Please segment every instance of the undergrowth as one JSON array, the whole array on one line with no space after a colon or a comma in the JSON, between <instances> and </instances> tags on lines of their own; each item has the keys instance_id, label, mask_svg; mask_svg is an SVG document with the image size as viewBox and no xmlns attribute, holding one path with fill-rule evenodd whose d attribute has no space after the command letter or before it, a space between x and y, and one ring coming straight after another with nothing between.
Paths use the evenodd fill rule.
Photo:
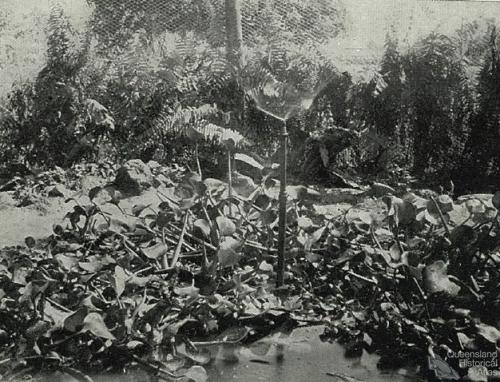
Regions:
<instances>
[{"instance_id":1,"label":"undergrowth","mask_svg":"<svg viewBox=\"0 0 500 382\"><path fill-rule=\"evenodd\" d=\"M422 373L434 378L443 361L458 373L464 372L448 354L462 350L497 351L500 332L493 318L499 316L499 220L500 194L463 197L455 200L447 194L423 197L418 192L398 191L377 183L365 191L357 204L320 204L322 194L302 186L288 186L286 287L275 288L275 266L277 251L277 183L273 169L258 164L259 182L235 172L231 194L226 183L216 179L203 179L195 173L169 177L166 167L155 167L154 172L159 181L156 190L162 202L157 205L137 205L129 212L120 207L121 194L112 187L95 187L86 198L66 201L73 205L66 217L67 224L54 226L54 235L40 243L27 236L25 247L11 247L0 250L0 333L1 373L7 379L54 369L88 381L86 373L98 371L121 371L140 366L153 376L168 380L206 381L205 367L210 361L207 344L251 342L279 328L316 324L326 325L324 339L344 342L348 356L359 356L364 350L382 355L378 367L390 369L417 363ZM116 204L116 215L102 210L103 203Z\"/></svg>"}]
</instances>

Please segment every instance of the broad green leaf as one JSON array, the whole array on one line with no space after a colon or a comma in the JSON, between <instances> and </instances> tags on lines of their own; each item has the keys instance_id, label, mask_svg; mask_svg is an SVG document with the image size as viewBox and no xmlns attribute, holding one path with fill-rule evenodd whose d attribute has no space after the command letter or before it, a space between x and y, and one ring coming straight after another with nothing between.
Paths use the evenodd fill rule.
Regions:
<instances>
[{"instance_id":1,"label":"broad green leaf","mask_svg":"<svg viewBox=\"0 0 500 382\"><path fill-rule=\"evenodd\" d=\"M180 183L179 183L175 189L174 195L181 199L189 199L198 197L205 193L207 186L203 183L201 178L199 174L192 172L184 176Z\"/></svg>"},{"instance_id":2,"label":"broad green leaf","mask_svg":"<svg viewBox=\"0 0 500 382\"><path fill-rule=\"evenodd\" d=\"M150 207L150 205L138 204L139 205L134 205L132 209L132 214L137 217L139 217L143 211L149 207Z\"/></svg>"},{"instance_id":3,"label":"broad green leaf","mask_svg":"<svg viewBox=\"0 0 500 382\"><path fill-rule=\"evenodd\" d=\"M97 258L90 258L89 261L83 262L79 262L78 264L80 268L90 273L94 273L98 272L105 266L104 262Z\"/></svg>"},{"instance_id":4,"label":"broad green leaf","mask_svg":"<svg viewBox=\"0 0 500 382\"><path fill-rule=\"evenodd\" d=\"M306 252L305 256L306 260L313 264L315 264L319 262L322 258L322 256L316 253L310 252Z\"/></svg>"},{"instance_id":5,"label":"broad green leaf","mask_svg":"<svg viewBox=\"0 0 500 382\"><path fill-rule=\"evenodd\" d=\"M193 225L201 231L205 237L210 237L210 233L211 231L210 225L208 221L204 219L199 219L195 221Z\"/></svg>"},{"instance_id":6,"label":"broad green leaf","mask_svg":"<svg viewBox=\"0 0 500 382\"><path fill-rule=\"evenodd\" d=\"M492 199L492 203L494 207L498 210L500 210L500 191L498 191L493 195Z\"/></svg>"},{"instance_id":7,"label":"broad green leaf","mask_svg":"<svg viewBox=\"0 0 500 382\"><path fill-rule=\"evenodd\" d=\"M64 321L68 316L72 314L62 310L51 303L47 301L44 306L44 315L48 318L52 320L54 324L54 328L58 329L63 327L63 323ZM2 295L2 291L0 288L0 295Z\"/></svg>"},{"instance_id":8,"label":"broad green leaf","mask_svg":"<svg viewBox=\"0 0 500 382\"><path fill-rule=\"evenodd\" d=\"M366 210L362 209L352 208L346 215L346 220L350 223L360 222L368 225L372 225L373 219L370 212Z\"/></svg>"},{"instance_id":9,"label":"broad green leaf","mask_svg":"<svg viewBox=\"0 0 500 382\"><path fill-rule=\"evenodd\" d=\"M124 291L126 286L126 283L129 277L123 268L119 266L116 266L114 275L113 280L113 284L117 297L120 297Z\"/></svg>"},{"instance_id":10,"label":"broad green leaf","mask_svg":"<svg viewBox=\"0 0 500 382\"><path fill-rule=\"evenodd\" d=\"M311 235L307 235L307 238L304 244L304 248L307 253L311 250L312 246L316 244L320 239L325 231L325 227L321 227L313 233Z\"/></svg>"},{"instance_id":11,"label":"broad green leaf","mask_svg":"<svg viewBox=\"0 0 500 382\"><path fill-rule=\"evenodd\" d=\"M12 272L12 277L11 281L16 284L24 285L28 285L28 280L27 282L28 277L32 272L31 268L16 265L13 271Z\"/></svg>"},{"instance_id":12,"label":"broad green leaf","mask_svg":"<svg viewBox=\"0 0 500 382\"><path fill-rule=\"evenodd\" d=\"M273 265L266 262L267 261L262 261L262 262L259 266L259 270L263 271L264 272L273 272Z\"/></svg>"},{"instance_id":13,"label":"broad green leaf","mask_svg":"<svg viewBox=\"0 0 500 382\"><path fill-rule=\"evenodd\" d=\"M186 318L184 319L175 321L171 324L166 327L165 332L167 334L171 336L176 336L179 331L186 323L193 322L197 322L197 321L191 318Z\"/></svg>"},{"instance_id":14,"label":"broad green leaf","mask_svg":"<svg viewBox=\"0 0 500 382\"><path fill-rule=\"evenodd\" d=\"M167 249L163 243L159 243L151 247L141 249L147 257L154 260L157 259L166 254L167 250Z\"/></svg>"},{"instance_id":15,"label":"broad green leaf","mask_svg":"<svg viewBox=\"0 0 500 382\"><path fill-rule=\"evenodd\" d=\"M470 367L467 371L467 381L474 382L488 382L488 376L489 372L487 368L484 366L478 365Z\"/></svg>"},{"instance_id":16,"label":"broad green leaf","mask_svg":"<svg viewBox=\"0 0 500 382\"><path fill-rule=\"evenodd\" d=\"M451 231L450 239L451 243L459 248L464 248L474 243L477 238L477 233L472 227L464 225L460 225L455 228Z\"/></svg>"},{"instance_id":17,"label":"broad green leaf","mask_svg":"<svg viewBox=\"0 0 500 382\"><path fill-rule=\"evenodd\" d=\"M260 194L256 196L254 200L254 204L258 207L264 210L268 209L269 208L271 204L271 200L270 199L267 195L263 194Z\"/></svg>"},{"instance_id":18,"label":"broad green leaf","mask_svg":"<svg viewBox=\"0 0 500 382\"><path fill-rule=\"evenodd\" d=\"M391 247L389 251L391 257L394 262L398 262L401 260L401 256L402 256L401 252L397 243L394 243Z\"/></svg>"},{"instance_id":19,"label":"broad green leaf","mask_svg":"<svg viewBox=\"0 0 500 382\"><path fill-rule=\"evenodd\" d=\"M486 207L484 203L477 199L468 199L465 204L467 208L471 214L480 214L485 212L486 211Z\"/></svg>"},{"instance_id":20,"label":"broad green leaf","mask_svg":"<svg viewBox=\"0 0 500 382\"><path fill-rule=\"evenodd\" d=\"M254 193L257 188L253 180L249 177L236 173L233 178L232 183L233 189L236 193L245 198L249 197Z\"/></svg>"},{"instance_id":21,"label":"broad green leaf","mask_svg":"<svg viewBox=\"0 0 500 382\"><path fill-rule=\"evenodd\" d=\"M297 223L300 228L305 229L311 228L313 225L313 223L311 219L303 216L301 216L297 219Z\"/></svg>"},{"instance_id":22,"label":"broad green leaf","mask_svg":"<svg viewBox=\"0 0 500 382\"><path fill-rule=\"evenodd\" d=\"M130 341L129 341L126 346L127 346L127 349L132 350L134 350L144 345L144 343L140 341L134 340Z\"/></svg>"},{"instance_id":23,"label":"broad green leaf","mask_svg":"<svg viewBox=\"0 0 500 382\"><path fill-rule=\"evenodd\" d=\"M34 341L35 341L44 334L50 329L51 325L49 322L43 321L37 321L37 322L25 330L24 336L28 339Z\"/></svg>"},{"instance_id":24,"label":"broad green leaf","mask_svg":"<svg viewBox=\"0 0 500 382\"><path fill-rule=\"evenodd\" d=\"M207 189L210 193L224 190L227 186L227 184L217 179L210 178L206 178L203 182L207 188Z\"/></svg>"},{"instance_id":25,"label":"broad green leaf","mask_svg":"<svg viewBox=\"0 0 500 382\"><path fill-rule=\"evenodd\" d=\"M72 332L76 332L81 328L84 323L84 319L86 318L88 311L88 310L86 306L82 306L75 312L71 314L64 319L63 324L64 329L65 329Z\"/></svg>"},{"instance_id":26,"label":"broad green leaf","mask_svg":"<svg viewBox=\"0 0 500 382\"><path fill-rule=\"evenodd\" d=\"M114 218L114 217L109 220L109 223L107 229L109 231L119 233L124 233L130 231L132 227L131 228L131 223L126 221L122 219Z\"/></svg>"},{"instance_id":27,"label":"broad green leaf","mask_svg":"<svg viewBox=\"0 0 500 382\"><path fill-rule=\"evenodd\" d=\"M426 199L413 193L409 192L404 195L402 199L412 204L418 212L419 211L424 209L427 207L428 199Z\"/></svg>"},{"instance_id":28,"label":"broad green leaf","mask_svg":"<svg viewBox=\"0 0 500 382\"><path fill-rule=\"evenodd\" d=\"M320 148L319 146L320 152L320 156L322 160L324 167L328 168L330 160L329 156L329 152L328 150L323 143L320 143Z\"/></svg>"},{"instance_id":29,"label":"broad green leaf","mask_svg":"<svg viewBox=\"0 0 500 382\"><path fill-rule=\"evenodd\" d=\"M184 355L195 363L199 365L208 365L210 362L212 358L211 354L209 350L205 348L198 349L197 351L191 351L186 348L184 353L183 351L182 354Z\"/></svg>"},{"instance_id":30,"label":"broad green leaf","mask_svg":"<svg viewBox=\"0 0 500 382\"><path fill-rule=\"evenodd\" d=\"M36 241L33 237L29 236L25 238L25 243L28 248L34 248L36 244Z\"/></svg>"},{"instance_id":31,"label":"broad green leaf","mask_svg":"<svg viewBox=\"0 0 500 382\"><path fill-rule=\"evenodd\" d=\"M179 208L182 210L187 210L191 208L196 205L198 199L196 195L191 198L182 199L179 203Z\"/></svg>"},{"instance_id":32,"label":"broad green leaf","mask_svg":"<svg viewBox=\"0 0 500 382\"><path fill-rule=\"evenodd\" d=\"M450 223L455 226L460 226L470 218L472 212L474 214L466 205L467 204L455 204L453 210L448 213L447 215L449 218ZM474 202L474 206L473 209L477 212L477 206Z\"/></svg>"},{"instance_id":33,"label":"broad green leaf","mask_svg":"<svg viewBox=\"0 0 500 382\"><path fill-rule=\"evenodd\" d=\"M296 186L287 186L286 189L287 196L289 200L306 200L308 196L308 188L304 186L300 185Z\"/></svg>"},{"instance_id":34,"label":"broad green leaf","mask_svg":"<svg viewBox=\"0 0 500 382\"><path fill-rule=\"evenodd\" d=\"M424 213L424 219L429 223L436 226L440 224L441 222L440 218L438 214L431 213L429 210L425 210ZM432 201L431 203L433 203Z\"/></svg>"},{"instance_id":35,"label":"broad green leaf","mask_svg":"<svg viewBox=\"0 0 500 382\"><path fill-rule=\"evenodd\" d=\"M219 264L223 267L229 267L238 264L240 257L239 251L241 247L242 243L238 240L231 237L226 237L220 242L220 247L218 252L218 256Z\"/></svg>"},{"instance_id":36,"label":"broad green leaf","mask_svg":"<svg viewBox=\"0 0 500 382\"><path fill-rule=\"evenodd\" d=\"M269 209L260 213L260 217L263 225L272 225L278 219L278 215L276 211L273 209Z\"/></svg>"},{"instance_id":37,"label":"broad green leaf","mask_svg":"<svg viewBox=\"0 0 500 382\"><path fill-rule=\"evenodd\" d=\"M160 211L158 214L156 221L156 225L157 224L159 228L163 228L167 226L172 220L172 218L170 214L168 212L164 211Z\"/></svg>"},{"instance_id":38,"label":"broad green leaf","mask_svg":"<svg viewBox=\"0 0 500 382\"><path fill-rule=\"evenodd\" d=\"M428 266L424 269L424 285L426 290L430 293L444 292L454 296L458 294L461 288L456 284L450 280L447 274L447 266L443 261L439 260Z\"/></svg>"},{"instance_id":39,"label":"broad green leaf","mask_svg":"<svg viewBox=\"0 0 500 382\"><path fill-rule=\"evenodd\" d=\"M115 340L115 336L110 332L106 325L102 316L99 313L93 312L88 314L85 318L83 322L83 330L91 332L95 336L111 340Z\"/></svg>"},{"instance_id":40,"label":"broad green leaf","mask_svg":"<svg viewBox=\"0 0 500 382\"><path fill-rule=\"evenodd\" d=\"M65 254L61 253L54 256L60 267L68 272L73 270L78 267L78 258L75 256L71 254Z\"/></svg>"},{"instance_id":41,"label":"broad green leaf","mask_svg":"<svg viewBox=\"0 0 500 382\"><path fill-rule=\"evenodd\" d=\"M216 219L220 234L220 236L224 237L225 236L232 236L236 231L236 227L232 220L224 216L218 216Z\"/></svg>"},{"instance_id":42,"label":"broad green leaf","mask_svg":"<svg viewBox=\"0 0 500 382\"><path fill-rule=\"evenodd\" d=\"M152 276L143 277L135 276L137 275L132 275L127 281L128 284L133 285L140 287L144 287L152 280Z\"/></svg>"},{"instance_id":43,"label":"broad green leaf","mask_svg":"<svg viewBox=\"0 0 500 382\"><path fill-rule=\"evenodd\" d=\"M93 188L89 191L88 195L91 201L96 198L97 195L103 190L102 187L98 186Z\"/></svg>"},{"instance_id":44,"label":"broad green leaf","mask_svg":"<svg viewBox=\"0 0 500 382\"><path fill-rule=\"evenodd\" d=\"M201 366L192 366L186 373L184 376L193 382L206 382L208 379L208 375L205 369Z\"/></svg>"},{"instance_id":45,"label":"broad green leaf","mask_svg":"<svg viewBox=\"0 0 500 382\"><path fill-rule=\"evenodd\" d=\"M322 205L315 205L317 204L313 205L315 213L318 215L322 215L327 219L332 219L342 215L343 214L350 208L350 205L345 204L343 205L338 204Z\"/></svg>"},{"instance_id":46,"label":"broad green leaf","mask_svg":"<svg viewBox=\"0 0 500 382\"><path fill-rule=\"evenodd\" d=\"M453 210L453 206L454 204L452 198L448 195L440 195L436 200L443 214L451 211Z\"/></svg>"},{"instance_id":47,"label":"broad green leaf","mask_svg":"<svg viewBox=\"0 0 500 382\"><path fill-rule=\"evenodd\" d=\"M475 325L479 335L489 342L493 344L497 344L500 340L500 330L493 326L481 323Z\"/></svg>"},{"instance_id":48,"label":"broad green leaf","mask_svg":"<svg viewBox=\"0 0 500 382\"><path fill-rule=\"evenodd\" d=\"M178 295L182 297L187 297L194 298L198 297L200 289L198 288L193 285L185 287L178 287L174 288L174 292Z\"/></svg>"},{"instance_id":49,"label":"broad green leaf","mask_svg":"<svg viewBox=\"0 0 500 382\"><path fill-rule=\"evenodd\" d=\"M216 337L217 340L222 341L233 342L241 340L245 338L250 333L250 329L248 327L244 326L234 326L225 330Z\"/></svg>"},{"instance_id":50,"label":"broad green leaf","mask_svg":"<svg viewBox=\"0 0 500 382\"><path fill-rule=\"evenodd\" d=\"M388 216L391 221L397 226L406 226L412 223L415 219L416 213L414 205L410 202L394 196L388 196L383 198L386 203L388 207Z\"/></svg>"},{"instance_id":51,"label":"broad green leaf","mask_svg":"<svg viewBox=\"0 0 500 382\"><path fill-rule=\"evenodd\" d=\"M446 362L438 355L434 357L428 356L428 366L429 370L433 372L434 375L437 380L460 380L460 375Z\"/></svg>"}]
</instances>

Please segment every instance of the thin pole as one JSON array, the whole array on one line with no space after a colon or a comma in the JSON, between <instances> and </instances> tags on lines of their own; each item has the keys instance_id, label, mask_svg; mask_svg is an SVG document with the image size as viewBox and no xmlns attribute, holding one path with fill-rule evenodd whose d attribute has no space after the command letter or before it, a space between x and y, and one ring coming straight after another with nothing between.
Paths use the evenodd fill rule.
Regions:
<instances>
[{"instance_id":1,"label":"thin pole","mask_svg":"<svg viewBox=\"0 0 500 382\"><path fill-rule=\"evenodd\" d=\"M235 69L240 69L242 62L242 47L243 43L242 30L241 0L225 0L225 8L226 16L225 14L226 28L226 49L228 61L232 64Z\"/></svg>"},{"instance_id":2,"label":"thin pole","mask_svg":"<svg viewBox=\"0 0 500 382\"><path fill-rule=\"evenodd\" d=\"M232 159L231 150L228 149L228 177L228 186L229 206L229 216L233 217L232 216L232 202L233 204L232 198L233 194L232 173L233 172L232 165Z\"/></svg>"},{"instance_id":3,"label":"thin pole","mask_svg":"<svg viewBox=\"0 0 500 382\"><path fill-rule=\"evenodd\" d=\"M226 33L226 53L228 61L233 67L237 75L242 65L242 48L243 44L242 29L241 0L225 0L225 11ZM233 193L232 176L232 157L231 150L228 149L228 179L229 197L230 201L229 206L229 214L231 217L233 211L231 198Z\"/></svg>"},{"instance_id":4,"label":"thin pole","mask_svg":"<svg viewBox=\"0 0 500 382\"><path fill-rule=\"evenodd\" d=\"M277 279L277 288L281 287L284 283L285 261L286 237L286 217L287 207L286 209L287 197L286 189L287 181L287 153L288 135L286 121L283 121L281 136L281 148L282 152L281 165L280 183L279 206L279 226L278 249Z\"/></svg>"}]
</instances>

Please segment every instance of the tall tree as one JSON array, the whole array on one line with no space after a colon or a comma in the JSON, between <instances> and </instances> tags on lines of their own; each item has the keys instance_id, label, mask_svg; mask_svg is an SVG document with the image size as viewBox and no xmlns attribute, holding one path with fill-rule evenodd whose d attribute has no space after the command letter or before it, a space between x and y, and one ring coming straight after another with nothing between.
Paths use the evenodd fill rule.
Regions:
<instances>
[{"instance_id":1,"label":"tall tree","mask_svg":"<svg viewBox=\"0 0 500 382\"><path fill-rule=\"evenodd\" d=\"M486 55L483 66L478 77L478 108L472 125L472 129L470 139L468 143L468 149L470 164L467 173L471 183L471 187L476 188L481 185L490 184L490 185L497 184L500 180L500 64L500 58L497 44L498 38L498 33L496 27L492 26L489 33L489 51Z\"/></svg>"},{"instance_id":2,"label":"tall tree","mask_svg":"<svg viewBox=\"0 0 500 382\"><path fill-rule=\"evenodd\" d=\"M165 32L178 33L193 32L198 34L200 38L217 46L223 46L225 42L225 0L87 0L94 8L91 24L103 47L109 47L115 45L123 46L137 31L143 31L150 36L158 35ZM243 37L248 44L255 44L272 39L281 39L284 31L287 35L287 39L295 39L299 36L312 36L316 39L333 37L343 28L344 14L343 8L338 0L316 0L312 2L305 2L301 0L247 0L241 4L242 15ZM282 33L277 34L278 28Z\"/></svg>"},{"instance_id":3,"label":"tall tree","mask_svg":"<svg viewBox=\"0 0 500 382\"><path fill-rule=\"evenodd\" d=\"M411 97L411 105L410 112L414 121L413 128L414 172L420 176L427 174L451 176L449 171L458 158L459 152L454 152L456 138L464 133L465 121L462 117L457 118L466 101L462 98L466 95L464 69L457 55L457 48L449 37L433 33L421 41L409 55L407 61L408 84Z\"/></svg>"},{"instance_id":4,"label":"tall tree","mask_svg":"<svg viewBox=\"0 0 500 382\"><path fill-rule=\"evenodd\" d=\"M374 120L378 132L387 137L394 137L398 138L398 129L401 121L403 89L403 70L401 56L399 52L397 40L388 34L386 37L385 50L382 60L380 72L381 78L375 92L379 92L374 110Z\"/></svg>"}]
</instances>

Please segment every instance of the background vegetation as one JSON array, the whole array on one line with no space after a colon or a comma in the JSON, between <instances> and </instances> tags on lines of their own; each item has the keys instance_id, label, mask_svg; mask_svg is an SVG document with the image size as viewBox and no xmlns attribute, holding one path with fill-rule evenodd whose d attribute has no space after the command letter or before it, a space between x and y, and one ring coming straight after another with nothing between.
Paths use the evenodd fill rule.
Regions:
<instances>
[{"instance_id":1,"label":"background vegetation","mask_svg":"<svg viewBox=\"0 0 500 382\"><path fill-rule=\"evenodd\" d=\"M277 215L280 186L276 179L279 122L262 112L241 86L249 78L237 76L226 58L222 0L168 0L158 8L150 1L88 0L94 11L85 27L76 28L61 6L54 5L46 22L34 23L32 33L20 38L8 11L0 14L0 30L12 40L3 39L0 61L13 84L0 103L0 184L2 223L16 227L11 218L32 207L20 230L24 235L36 208L46 206L55 222L63 202L69 212L44 235L34 232L24 240L25 246L0 248L0 376L7 381L54 370L88 382L86 373L146 370L152 379L205 382L214 356L206 347L250 344L276 333L277 349L289 344L288 334L295 326L322 325L324 340L341 341L348 357L377 353L379 369L417 366L416 374L431 380L457 379L485 382L485 367L465 369L454 355L463 350L499 353L500 203L499 101L498 33L494 21L466 23L449 35L431 33L404 47L394 31L386 35L385 52L375 72L361 77L334 66L321 49L342 33L347 24L343 7L330 0L282 0L276 8L270 0L245 0L243 11L245 54L262 59L258 74L267 77L273 64L285 69L278 73L299 76L311 68L329 78L309 109L289 119L292 184L287 186L283 214ZM13 68L16 39L31 39L46 49L42 55L24 56L25 76L19 77ZM279 220L284 216L285 286L280 281ZM287 52L266 61L263 41ZM340 187L306 187L309 183Z\"/></svg>"},{"instance_id":2,"label":"background vegetation","mask_svg":"<svg viewBox=\"0 0 500 382\"><path fill-rule=\"evenodd\" d=\"M254 143L259 155L272 156L276 149L276 123L258 111L244 94L225 62L223 4L215 0L199 2L184 1L174 7L168 1L159 8L146 1L118 2L90 0L93 12L86 28L75 31L60 5L52 8L45 36L41 26L34 26L32 33L38 37L39 46L47 46L43 61L32 59L31 68L41 67L37 74L14 84L0 104L0 161L4 163L22 161L35 165L70 165L83 159L107 158L119 161L131 158L154 159L166 163L174 161L192 165L193 146L181 133L186 126L204 126L209 123L237 130ZM394 34L387 33L385 51L378 71L372 79L357 80L349 73L332 73L331 82L317 98L312 109L290 122L293 159L296 178L314 171L315 181L332 184L332 170L373 177L387 177L393 173L410 173L428 185L435 186L453 180L459 192L488 189L499 181L500 174L498 113L499 109L497 32L494 22L464 24L452 35L430 34L408 48L400 46ZM343 31L346 18L340 5L313 24L296 22L324 13L322 1L316 8L303 6L299 1L288 0L282 9L266 7L261 1L245 1L243 25L246 45L251 50L274 34L272 27L283 21L286 36L320 35L329 40ZM201 160L214 165L208 171L218 173L224 152L216 145L200 145ZM0 28L8 35L15 27L8 23L8 11L0 14ZM4 49L2 61L8 62L10 49ZM358 134L367 128L368 134Z\"/></svg>"}]
</instances>

